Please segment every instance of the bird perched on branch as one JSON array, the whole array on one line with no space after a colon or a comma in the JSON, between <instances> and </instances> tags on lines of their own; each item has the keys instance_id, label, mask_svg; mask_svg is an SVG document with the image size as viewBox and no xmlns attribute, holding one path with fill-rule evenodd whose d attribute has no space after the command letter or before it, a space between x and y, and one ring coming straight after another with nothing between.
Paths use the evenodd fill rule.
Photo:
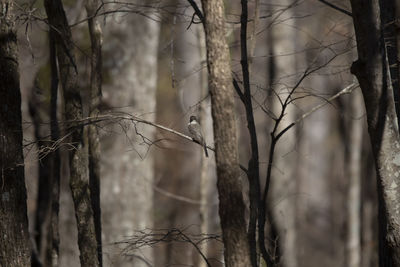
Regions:
<instances>
[{"instance_id":1,"label":"bird perched on branch","mask_svg":"<svg viewBox=\"0 0 400 267\"><path fill-rule=\"evenodd\" d=\"M190 121L188 124L188 129L190 134L194 141L196 141L201 145L204 147L205 155L207 157L208 157L207 146L203 136L202 130L200 124L197 119L196 116L190 116Z\"/></svg>"}]
</instances>

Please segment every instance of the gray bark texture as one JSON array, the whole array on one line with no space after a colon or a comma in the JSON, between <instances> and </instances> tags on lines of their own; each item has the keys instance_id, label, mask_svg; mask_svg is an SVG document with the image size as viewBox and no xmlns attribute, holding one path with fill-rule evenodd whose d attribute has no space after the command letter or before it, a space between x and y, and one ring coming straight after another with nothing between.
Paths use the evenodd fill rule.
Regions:
<instances>
[{"instance_id":1,"label":"gray bark texture","mask_svg":"<svg viewBox=\"0 0 400 267\"><path fill-rule=\"evenodd\" d=\"M376 0L367 2L359 0L351 0L354 25L356 35L358 55L358 60L353 63L351 71L356 75L363 93L367 114L368 129L376 166L378 184L379 206L380 253L380 267L393 266L400 267L400 180L400 138L398 130L397 119L394 103L393 93L383 38L381 28L383 27L380 15L380 1Z\"/></svg>"},{"instance_id":2,"label":"gray bark texture","mask_svg":"<svg viewBox=\"0 0 400 267\"><path fill-rule=\"evenodd\" d=\"M21 99L19 81L17 50L17 41L16 34L14 30L14 17L12 13L13 1L4 0L0 0L0 266L8 267L19 266L30 266L30 255L27 210L25 181L24 178L24 163L22 147L21 106Z\"/></svg>"},{"instance_id":3,"label":"gray bark texture","mask_svg":"<svg viewBox=\"0 0 400 267\"><path fill-rule=\"evenodd\" d=\"M88 152L87 137L84 128L80 123L83 117L83 110L77 73L74 56L74 45L72 39L71 33L61 0L46 0L45 3L46 12L48 16L50 27L56 28L55 35L57 55L61 84L63 88L65 107L65 114L67 131L71 136L69 139L70 145L74 148L69 151L70 169L70 186L75 209L75 215L77 223L78 233L78 242L80 253L80 261L82 266L99 266L99 262L97 256L97 246L89 186L88 159Z\"/></svg>"},{"instance_id":4,"label":"gray bark texture","mask_svg":"<svg viewBox=\"0 0 400 267\"><path fill-rule=\"evenodd\" d=\"M153 200L154 158L149 140L154 140L155 128L150 126L128 122L118 122L106 129L102 138L102 167L101 171L102 181L101 190L102 208L102 215L104 243L119 241L133 235L135 231L153 227ZM155 122L158 45L160 24L144 16L123 14L109 17L107 23L104 34L105 38L104 47L104 66L112 79L104 82L103 101L113 112L125 112L129 114L139 116L149 121ZM104 260L106 265L110 263L114 266L148 266L146 262L153 262L153 254L151 248L130 252L140 257L121 257L122 247L108 246L105 252L108 256Z\"/></svg>"},{"instance_id":5,"label":"gray bark texture","mask_svg":"<svg viewBox=\"0 0 400 267\"><path fill-rule=\"evenodd\" d=\"M225 38L224 4L222 0L213 0L213 1L201 0L205 18L204 25L206 36L207 58L209 78L209 88L211 96L212 113L214 130L215 150L217 173L217 184L219 196L219 211L223 236L225 264L229 267L240 266L251 266L249 247L246 230L246 225L244 217L245 210L245 206L242 193L242 186L238 158L238 148L235 115L234 114L234 90L232 84L229 50Z\"/></svg>"}]
</instances>

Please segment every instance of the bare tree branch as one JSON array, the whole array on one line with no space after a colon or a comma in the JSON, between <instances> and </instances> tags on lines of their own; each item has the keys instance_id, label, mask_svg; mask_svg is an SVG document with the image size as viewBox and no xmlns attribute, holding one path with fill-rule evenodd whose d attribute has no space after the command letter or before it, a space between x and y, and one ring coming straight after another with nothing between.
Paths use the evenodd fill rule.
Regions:
<instances>
[{"instance_id":1,"label":"bare tree branch","mask_svg":"<svg viewBox=\"0 0 400 267\"><path fill-rule=\"evenodd\" d=\"M317 0L320 2L338 11L351 17L352 17L352 13L331 3L325 0Z\"/></svg>"},{"instance_id":2,"label":"bare tree branch","mask_svg":"<svg viewBox=\"0 0 400 267\"><path fill-rule=\"evenodd\" d=\"M199 205L201 204L200 200L195 200L185 197L174 194L163 189L157 186L153 186L154 190L161 194L162 194L167 197L169 197L176 200L191 204L195 205Z\"/></svg>"},{"instance_id":3,"label":"bare tree branch","mask_svg":"<svg viewBox=\"0 0 400 267\"><path fill-rule=\"evenodd\" d=\"M338 92L338 93L327 99L325 102L318 105L312 108L312 109L305 113L295 121L292 123L296 124L303 120L309 116L313 113L326 105L331 102L335 99L345 94L348 94L352 92L355 88L359 86L358 83L352 83Z\"/></svg>"},{"instance_id":4,"label":"bare tree branch","mask_svg":"<svg viewBox=\"0 0 400 267\"><path fill-rule=\"evenodd\" d=\"M257 246L256 235L259 199L260 197L259 164L259 157L257 135L255 124L250 83L250 75L247 42L248 1L246 0L241 0L242 11L241 16L240 38L241 58L240 62L242 69L243 82L244 92L241 91L235 79L234 80L234 87L239 95L242 102L245 108L246 112L247 125L250 137L251 152L251 156L248 162L248 169L247 173L249 184L249 191L250 209L248 229L247 233L250 250L250 259L253 267L257 267ZM262 254L269 267L271 265L271 261L268 255Z\"/></svg>"},{"instance_id":5,"label":"bare tree branch","mask_svg":"<svg viewBox=\"0 0 400 267\"><path fill-rule=\"evenodd\" d=\"M121 244L126 246L123 251L123 255L132 255L131 252L144 247L151 247L159 243L170 243L174 242L185 243L191 244L197 251L204 261L206 262L207 266L212 267L209 261L200 249L199 245L204 242L212 240L221 241L219 235L209 234L202 233L198 235L190 234L186 234L185 230L181 230L177 228L173 228L171 229L163 229L159 230L153 229L148 229L137 231L133 236L126 240L115 242L116 246L117 245Z\"/></svg>"}]
</instances>

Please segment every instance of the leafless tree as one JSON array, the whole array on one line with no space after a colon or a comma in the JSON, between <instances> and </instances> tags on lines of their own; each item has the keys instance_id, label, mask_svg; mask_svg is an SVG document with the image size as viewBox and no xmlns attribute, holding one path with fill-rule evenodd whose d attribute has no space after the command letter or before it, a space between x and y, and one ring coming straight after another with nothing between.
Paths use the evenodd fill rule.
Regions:
<instances>
[{"instance_id":1,"label":"leafless tree","mask_svg":"<svg viewBox=\"0 0 400 267\"><path fill-rule=\"evenodd\" d=\"M61 1L45 1L45 6L50 28L55 29L55 40L57 57L61 83L63 91L65 106L65 115L67 122L67 130L71 135L70 141L72 148L69 152L70 166L70 183L75 209L75 213L78 229L78 241L80 252L80 261L83 266L99 266L96 236L92 206L89 187L88 156L88 148L87 137L83 125L80 125L75 122L83 118L83 112L82 101L78 84L78 77L74 54L74 45L71 38L71 31L64 10L63 5Z\"/></svg>"},{"instance_id":2,"label":"leafless tree","mask_svg":"<svg viewBox=\"0 0 400 267\"><path fill-rule=\"evenodd\" d=\"M224 6L223 1L211 1L203 0L202 4L204 15L204 26L206 37L207 56L209 79L209 88L211 96L212 113L214 129L216 164L218 181L217 182L219 197L219 210L225 250L225 262L228 267L238 266L251 266L249 245L247 237L246 225L244 217L245 206L242 194L238 156L237 142L234 110L234 100L229 51L225 38Z\"/></svg>"}]
</instances>

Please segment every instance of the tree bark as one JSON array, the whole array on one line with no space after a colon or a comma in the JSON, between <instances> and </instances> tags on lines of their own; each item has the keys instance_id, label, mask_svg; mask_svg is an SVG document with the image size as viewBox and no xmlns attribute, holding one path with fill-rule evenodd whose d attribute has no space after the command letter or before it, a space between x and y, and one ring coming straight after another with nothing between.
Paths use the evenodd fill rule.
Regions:
<instances>
[{"instance_id":1,"label":"tree bark","mask_svg":"<svg viewBox=\"0 0 400 267\"><path fill-rule=\"evenodd\" d=\"M0 266L10 267L15 266L30 266L30 255L27 210L25 181L24 178L24 163L22 147L21 104L21 99L19 83L17 48L17 38L14 29L14 17L12 13L13 1L5 0L0 0Z\"/></svg>"},{"instance_id":2,"label":"tree bark","mask_svg":"<svg viewBox=\"0 0 400 267\"><path fill-rule=\"evenodd\" d=\"M101 99L102 73L102 31L96 15L98 4L98 0L88 0L86 3L86 9L88 18L88 24L91 43L91 58L90 91L89 116L93 118L99 114L99 106ZM95 125L91 124L88 128L89 160L89 180L91 196L91 203L93 211L97 245L99 265L102 266L102 246L101 223L100 189L100 146L98 129Z\"/></svg>"},{"instance_id":3,"label":"tree bark","mask_svg":"<svg viewBox=\"0 0 400 267\"><path fill-rule=\"evenodd\" d=\"M352 73L356 75L363 93L367 114L368 129L376 166L378 184L380 244L380 267L390 266L399 267L400 263L400 189L399 185L400 165L400 138L398 130L397 119L388 65L382 33L382 26L380 14L380 1L376 0L367 2L360 0L351 0L353 19L357 42L358 60L354 62L351 69Z\"/></svg>"},{"instance_id":4,"label":"tree bark","mask_svg":"<svg viewBox=\"0 0 400 267\"><path fill-rule=\"evenodd\" d=\"M99 266L94 221L89 188L88 161L88 150L86 134L83 125L78 124L83 117L83 111L77 72L75 62L73 44L70 30L61 0L45 0L45 5L50 27L55 30L56 49L61 83L64 91L65 113L67 132L70 136L69 141L72 148L69 152L70 162L70 184L75 210L75 216L77 221L78 235L78 242L80 253L80 261L82 266Z\"/></svg>"},{"instance_id":5,"label":"tree bark","mask_svg":"<svg viewBox=\"0 0 400 267\"><path fill-rule=\"evenodd\" d=\"M207 58L213 122L214 130L216 163L217 167L217 184L219 196L219 211L224 244L225 248L224 253L226 267L238 266L251 266L249 247L246 230L246 225L244 217L245 207L242 192L242 188L238 158L238 154L236 124L234 112L234 99L230 63L229 49L225 37L224 5L222 0L202 0L202 4L204 13L204 25L206 36Z\"/></svg>"}]
</instances>

